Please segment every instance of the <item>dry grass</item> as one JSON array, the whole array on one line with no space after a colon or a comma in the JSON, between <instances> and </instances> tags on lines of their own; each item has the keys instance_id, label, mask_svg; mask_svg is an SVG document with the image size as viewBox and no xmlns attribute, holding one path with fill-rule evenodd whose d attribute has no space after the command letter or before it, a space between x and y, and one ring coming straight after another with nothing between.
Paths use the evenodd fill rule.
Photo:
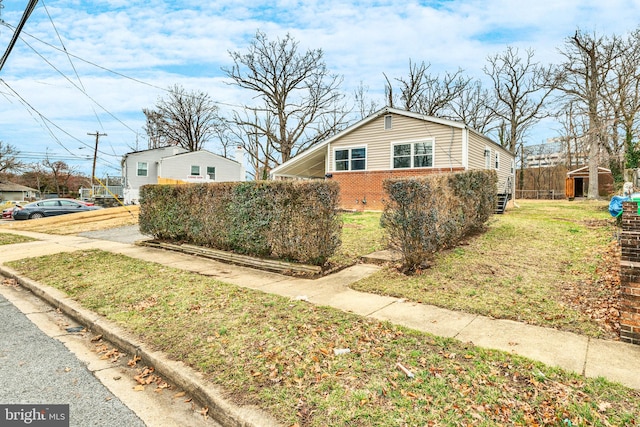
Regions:
<instances>
[{"instance_id":1,"label":"dry grass","mask_svg":"<svg viewBox=\"0 0 640 427\"><path fill-rule=\"evenodd\" d=\"M587 379L503 352L486 350L450 339L445 339L331 309L226 284L211 278L102 251L80 251L12 262L11 267L38 281L62 290L85 306L137 334L146 342L202 372L209 380L222 386L236 402L258 404L288 426L455 425L637 425L640 409L640 393L600 379ZM416 376L409 378L396 367L400 362ZM335 355L333 349L350 348L349 354Z\"/></svg>"},{"instance_id":2,"label":"dry grass","mask_svg":"<svg viewBox=\"0 0 640 427\"><path fill-rule=\"evenodd\" d=\"M93 231L106 229L129 225L134 225L138 223L139 205L131 206L115 207L98 210L44 218L36 220L29 220L17 221L13 220L0 222L0 228L7 230L20 230L65 235L70 235L88 231Z\"/></svg>"},{"instance_id":3,"label":"dry grass","mask_svg":"<svg viewBox=\"0 0 640 427\"><path fill-rule=\"evenodd\" d=\"M509 319L601 337L615 338L614 324L595 318L567 299L575 287L594 288L592 293L601 292L601 302L607 301L615 291L615 287L607 286L600 281L603 272L600 268L608 255L616 229L605 202L519 201L520 208L512 209L505 215L494 216L486 232L473 237L457 248L438 254L429 268L413 276L406 276L390 267L353 285L357 290L388 295L497 318Z\"/></svg>"}]
</instances>

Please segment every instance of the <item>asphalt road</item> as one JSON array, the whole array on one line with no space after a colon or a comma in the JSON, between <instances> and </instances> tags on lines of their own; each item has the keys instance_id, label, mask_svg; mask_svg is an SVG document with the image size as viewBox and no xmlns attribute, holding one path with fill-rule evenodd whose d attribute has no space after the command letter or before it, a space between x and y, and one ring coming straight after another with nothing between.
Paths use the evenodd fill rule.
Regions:
<instances>
[{"instance_id":1,"label":"asphalt road","mask_svg":"<svg viewBox=\"0 0 640 427\"><path fill-rule=\"evenodd\" d=\"M136 415L117 398L59 341L48 336L37 327L9 301L0 295L0 404L69 404L69 425L78 427L97 426L142 426L146 425ZM0 426L3 419L0 415Z\"/></svg>"}]
</instances>

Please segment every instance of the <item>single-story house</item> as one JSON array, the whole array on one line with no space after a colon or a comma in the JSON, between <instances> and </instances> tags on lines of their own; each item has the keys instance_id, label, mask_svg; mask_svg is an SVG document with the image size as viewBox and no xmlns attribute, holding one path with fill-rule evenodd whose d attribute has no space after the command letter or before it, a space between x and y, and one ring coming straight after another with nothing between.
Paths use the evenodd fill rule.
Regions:
<instances>
[{"instance_id":1,"label":"single-story house","mask_svg":"<svg viewBox=\"0 0 640 427\"><path fill-rule=\"evenodd\" d=\"M171 146L127 153L122 159L123 195L125 204L138 204L140 186L149 184L176 183L195 183L235 181L245 181L246 177L243 148L238 148L236 152L236 160L223 157L205 150L189 151L181 147Z\"/></svg>"},{"instance_id":2,"label":"single-story house","mask_svg":"<svg viewBox=\"0 0 640 427\"><path fill-rule=\"evenodd\" d=\"M21 201L33 199L37 198L39 194L39 190L25 186L7 181L0 181L0 199L3 201Z\"/></svg>"},{"instance_id":3,"label":"single-story house","mask_svg":"<svg viewBox=\"0 0 640 427\"><path fill-rule=\"evenodd\" d=\"M386 107L360 121L271 170L271 179L329 179L339 182L341 195L340 208L355 210L383 210L385 194L382 185L384 179L483 169L495 169L498 176L498 193L510 196L515 191L515 155L497 143L462 123Z\"/></svg>"}]
</instances>

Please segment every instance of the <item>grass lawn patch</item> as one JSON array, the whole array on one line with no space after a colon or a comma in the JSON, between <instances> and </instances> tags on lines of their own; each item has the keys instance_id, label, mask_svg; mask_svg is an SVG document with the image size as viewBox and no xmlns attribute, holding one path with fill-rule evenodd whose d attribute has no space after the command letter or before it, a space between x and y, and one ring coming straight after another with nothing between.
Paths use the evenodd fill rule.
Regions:
<instances>
[{"instance_id":1,"label":"grass lawn patch","mask_svg":"<svg viewBox=\"0 0 640 427\"><path fill-rule=\"evenodd\" d=\"M608 212L606 202L530 201L517 201L520 207L509 209L505 215L495 215L484 232L468 239L456 248L436 254L430 268L412 276L401 275L394 267L387 268L353 285L356 290L387 295L496 318L508 319L580 333L596 337L614 338L618 336L617 328L619 279L617 272L619 265L615 222Z\"/></svg>"},{"instance_id":2,"label":"grass lawn patch","mask_svg":"<svg viewBox=\"0 0 640 427\"><path fill-rule=\"evenodd\" d=\"M346 212L342 214L343 225L342 236L342 244L338 251L334 256L329 259L330 263L341 266L345 266L352 265L359 261L360 257L386 248L386 243L384 234L384 230L380 227L380 212Z\"/></svg>"},{"instance_id":3,"label":"grass lawn patch","mask_svg":"<svg viewBox=\"0 0 640 427\"><path fill-rule=\"evenodd\" d=\"M223 387L235 402L257 404L286 425L314 426L343 425L361 426L388 425L634 425L640 412L640 393L602 379L589 379L503 352L486 350L451 339L445 339L333 309L226 284L211 278L94 249L9 262L10 267L33 279L63 291L86 307L121 325L158 349L204 373L208 380ZM396 366L399 362L411 372L412 379ZM335 354L334 349L348 349L346 354Z\"/></svg>"},{"instance_id":4,"label":"grass lawn patch","mask_svg":"<svg viewBox=\"0 0 640 427\"><path fill-rule=\"evenodd\" d=\"M0 233L0 245L7 245L11 244L24 243L33 241L37 240L29 237L8 233Z\"/></svg>"}]
</instances>

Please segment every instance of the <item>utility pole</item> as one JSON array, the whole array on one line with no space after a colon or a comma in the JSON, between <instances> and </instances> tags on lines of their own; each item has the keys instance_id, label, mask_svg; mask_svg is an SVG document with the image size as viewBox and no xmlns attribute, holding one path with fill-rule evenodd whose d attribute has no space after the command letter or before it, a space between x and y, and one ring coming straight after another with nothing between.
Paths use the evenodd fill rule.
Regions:
<instances>
[{"instance_id":1,"label":"utility pole","mask_svg":"<svg viewBox=\"0 0 640 427\"><path fill-rule=\"evenodd\" d=\"M98 145L100 136L107 136L107 134L105 133L100 133L97 131L94 133L87 133L87 135L95 136L95 146L94 153L92 170L91 179L91 191L93 191L95 173L96 169L96 164L98 149Z\"/></svg>"}]
</instances>

